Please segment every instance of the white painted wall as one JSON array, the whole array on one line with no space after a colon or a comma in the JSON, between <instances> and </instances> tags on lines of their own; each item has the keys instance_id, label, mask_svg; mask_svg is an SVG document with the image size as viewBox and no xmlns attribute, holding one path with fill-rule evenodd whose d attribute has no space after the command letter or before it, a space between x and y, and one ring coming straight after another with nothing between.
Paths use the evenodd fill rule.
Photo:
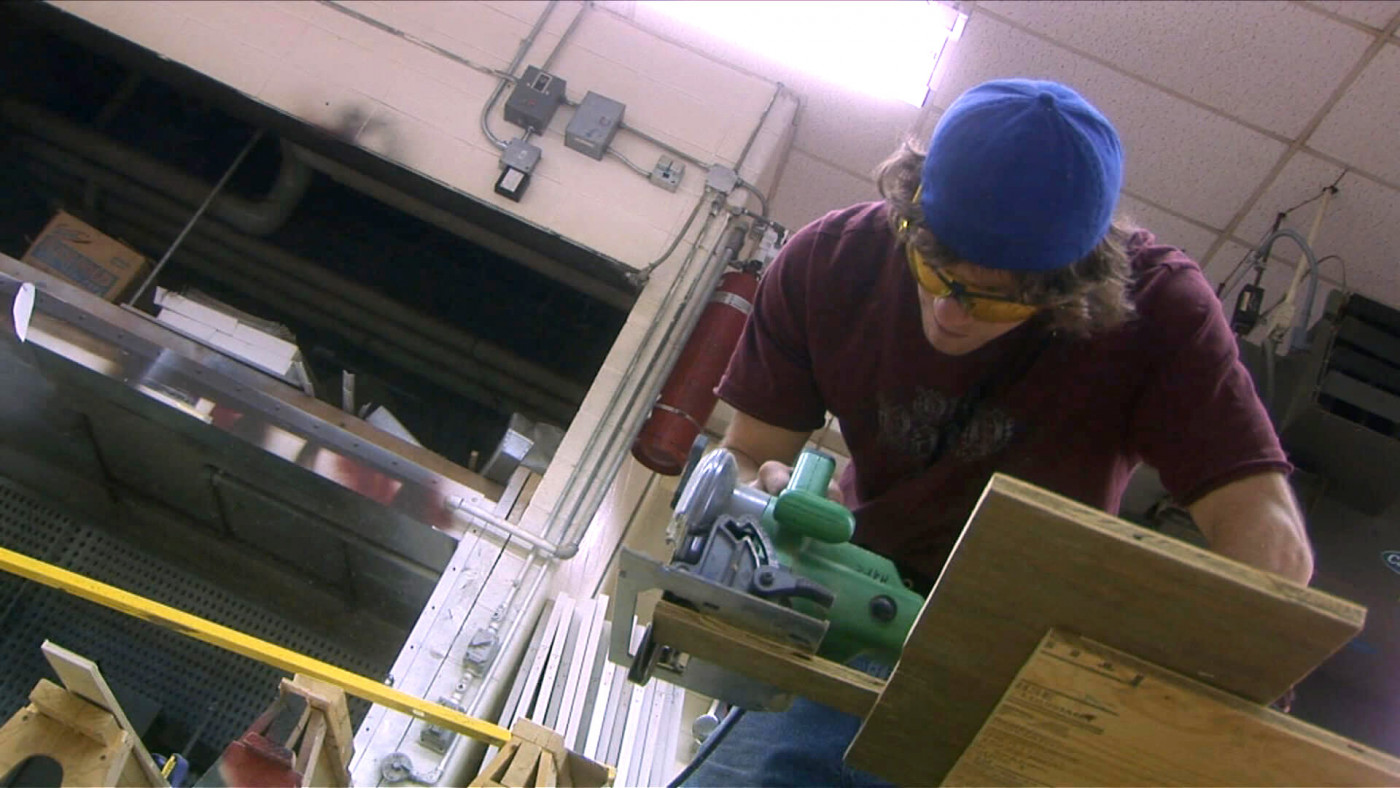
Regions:
<instances>
[{"instance_id":1,"label":"white painted wall","mask_svg":"<svg viewBox=\"0 0 1400 788\"><path fill-rule=\"evenodd\" d=\"M612 157L599 162L563 147L563 130L573 111L562 107L544 137L533 140L544 152L525 199L517 203L493 193L500 151L480 130L480 113L499 80L443 56L407 38L381 30L329 5L309 0L250 2L211 0L205 2L58 0L57 6L316 126L329 129L373 152L625 264L639 268L659 256L679 230L704 185L704 173L692 165L676 194L659 189ZM553 60L552 71L568 80L568 96L576 102L590 89L627 104L625 122L704 161L733 166L775 90L773 82L728 67L644 33L620 16L576 2L561 2L521 65L542 65L578 13L585 15ZM355 2L340 5L487 68L504 70L546 6L545 2ZM623 131L614 144L618 151L649 170L663 151ZM743 175L758 178L780 141L772 129L755 146ZM521 131L502 119L503 96L489 122L497 137L509 140Z\"/></svg>"}]
</instances>

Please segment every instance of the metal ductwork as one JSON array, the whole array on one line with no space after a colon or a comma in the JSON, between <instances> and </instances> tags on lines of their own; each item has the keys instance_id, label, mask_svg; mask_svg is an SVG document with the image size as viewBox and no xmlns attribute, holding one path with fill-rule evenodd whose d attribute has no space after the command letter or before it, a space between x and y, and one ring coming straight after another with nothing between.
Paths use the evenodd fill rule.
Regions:
<instances>
[{"instance_id":1,"label":"metal ductwork","mask_svg":"<svg viewBox=\"0 0 1400 788\"><path fill-rule=\"evenodd\" d=\"M501 411L519 410L567 424L586 393L586 387L484 340L413 312L387 297L324 271L313 263L267 243L210 223L197 224L174 259L228 285L239 288L321 327L355 339L358 344L450 390ZM60 190L74 190L79 182L95 181L117 198L103 208L112 220L110 228L144 245L158 246L175 234L188 211L177 203L126 178L34 139L19 139L18 144L34 161L28 172L38 180Z\"/></svg>"},{"instance_id":2,"label":"metal ductwork","mask_svg":"<svg viewBox=\"0 0 1400 788\"><path fill-rule=\"evenodd\" d=\"M93 131L82 128L51 112L13 100L0 101L0 117L20 130L59 145L128 178L148 185L183 202L197 205L210 193L212 186L171 166ZM264 236L274 232L284 224L304 195L312 179L313 170L295 154L293 146L283 140L281 165L271 188L263 199L254 201L225 193L217 196L210 205L208 214L246 234Z\"/></svg>"}]
</instances>

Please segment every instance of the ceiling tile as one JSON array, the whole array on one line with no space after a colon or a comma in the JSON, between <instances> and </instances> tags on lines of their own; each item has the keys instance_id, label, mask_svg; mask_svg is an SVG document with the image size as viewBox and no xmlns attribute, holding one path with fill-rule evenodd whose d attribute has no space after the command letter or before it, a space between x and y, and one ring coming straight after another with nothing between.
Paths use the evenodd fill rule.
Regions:
<instances>
[{"instance_id":1,"label":"ceiling tile","mask_svg":"<svg viewBox=\"0 0 1400 788\"><path fill-rule=\"evenodd\" d=\"M893 101L880 103L857 97L849 91L830 85L812 85L804 94L804 101L794 145L823 159L841 162L849 171L870 174L879 163L896 150L905 135L919 118L920 109L904 102ZM863 111L859 123L851 123L849 107L860 105Z\"/></svg>"},{"instance_id":2,"label":"ceiling tile","mask_svg":"<svg viewBox=\"0 0 1400 788\"><path fill-rule=\"evenodd\" d=\"M1345 262L1347 282L1352 289L1389 304L1400 305L1400 222L1400 192L1355 173L1349 173L1341 181L1314 242L1315 253L1321 257L1338 253ZM1332 183L1340 172L1339 167L1302 152L1293 158L1239 227L1236 235L1254 244L1268 231L1276 214L1318 194L1323 187ZM1314 202L1293 212L1285 225L1307 236L1318 204ZM1336 261L1323 264L1323 275L1330 279L1341 280L1341 268ZM1296 247L1281 241L1276 248L1289 260L1296 259Z\"/></svg>"},{"instance_id":3,"label":"ceiling tile","mask_svg":"<svg viewBox=\"0 0 1400 788\"><path fill-rule=\"evenodd\" d=\"M772 197L772 213L775 220L794 231L829 212L860 202L879 199L878 192L872 180L858 178L798 150L793 150L785 168L779 185Z\"/></svg>"},{"instance_id":4,"label":"ceiling tile","mask_svg":"<svg viewBox=\"0 0 1400 788\"><path fill-rule=\"evenodd\" d=\"M1382 29L1400 10L1400 0L1313 0L1307 5L1315 6L1338 14L1377 29Z\"/></svg>"},{"instance_id":5,"label":"ceiling tile","mask_svg":"<svg viewBox=\"0 0 1400 788\"><path fill-rule=\"evenodd\" d=\"M1210 226L1224 227L1281 156L1285 147L1275 140L1016 29L987 15L974 15L953 52L933 101L944 108L966 88L992 78L1021 77L1052 79L1069 84L1096 104L1116 124L1126 151L1126 188L1137 195Z\"/></svg>"},{"instance_id":6,"label":"ceiling tile","mask_svg":"<svg viewBox=\"0 0 1400 788\"><path fill-rule=\"evenodd\" d=\"M1064 44L1092 54L1129 73L1146 78L1230 115L1291 138L1302 132L1374 38L1359 30L1287 2L1117 2L985 2L977 10L1001 15ZM1183 47L1189 39L1189 55Z\"/></svg>"},{"instance_id":7,"label":"ceiling tile","mask_svg":"<svg viewBox=\"0 0 1400 788\"><path fill-rule=\"evenodd\" d=\"M1400 182L1400 88L1400 44L1390 44L1382 48L1308 141L1309 147L1335 157L1392 182Z\"/></svg>"},{"instance_id":8,"label":"ceiling tile","mask_svg":"<svg viewBox=\"0 0 1400 788\"><path fill-rule=\"evenodd\" d=\"M1217 232L1180 218L1125 194L1121 197L1118 210L1119 214L1128 218L1136 225L1152 232L1160 243L1177 246L1199 261L1211 247L1218 236Z\"/></svg>"}]
</instances>

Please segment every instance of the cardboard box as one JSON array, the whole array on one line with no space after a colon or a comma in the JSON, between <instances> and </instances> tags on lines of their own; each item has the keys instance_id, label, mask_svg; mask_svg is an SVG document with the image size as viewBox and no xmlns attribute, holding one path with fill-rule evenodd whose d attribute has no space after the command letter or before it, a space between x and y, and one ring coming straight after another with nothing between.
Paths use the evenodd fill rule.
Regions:
<instances>
[{"instance_id":1,"label":"cardboard box","mask_svg":"<svg viewBox=\"0 0 1400 788\"><path fill-rule=\"evenodd\" d=\"M63 279L104 299L115 303L150 270L143 255L67 213L60 211L50 222L22 258L24 262Z\"/></svg>"}]
</instances>

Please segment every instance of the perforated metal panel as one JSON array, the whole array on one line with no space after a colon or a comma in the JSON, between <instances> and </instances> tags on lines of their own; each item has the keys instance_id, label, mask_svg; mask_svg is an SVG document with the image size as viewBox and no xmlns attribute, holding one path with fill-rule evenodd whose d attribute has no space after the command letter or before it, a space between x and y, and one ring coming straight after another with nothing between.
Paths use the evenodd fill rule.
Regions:
<instances>
[{"instance_id":1,"label":"perforated metal panel","mask_svg":"<svg viewBox=\"0 0 1400 788\"><path fill-rule=\"evenodd\" d=\"M0 719L22 706L37 678L51 675L38 647L45 638L96 661L111 683L136 691L159 704L163 723L177 730L194 731L214 706L200 741L218 750L240 735L274 697L283 672L92 603L0 572ZM251 604L192 573L155 558L94 527L76 521L7 480L0 478L0 545L367 676L383 676L391 667L354 654L352 645L340 644L290 623L276 613ZM368 703L351 698L350 710L355 725L368 710Z\"/></svg>"}]
</instances>

